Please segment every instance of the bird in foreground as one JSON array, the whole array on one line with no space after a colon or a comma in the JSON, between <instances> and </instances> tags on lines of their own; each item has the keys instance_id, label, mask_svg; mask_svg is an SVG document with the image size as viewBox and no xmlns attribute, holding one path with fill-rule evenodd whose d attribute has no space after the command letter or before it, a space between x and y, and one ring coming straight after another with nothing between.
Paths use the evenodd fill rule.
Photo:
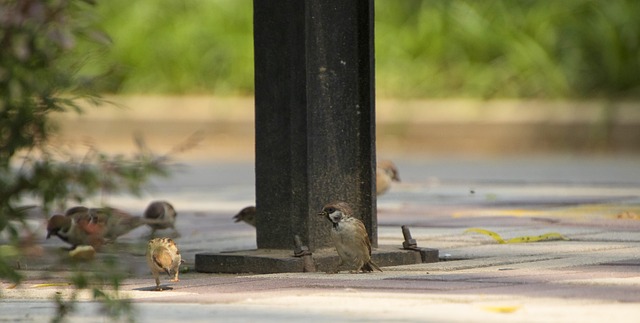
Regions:
<instances>
[{"instance_id":1,"label":"bird in foreground","mask_svg":"<svg viewBox=\"0 0 640 323\"><path fill-rule=\"evenodd\" d=\"M378 162L376 169L376 195L381 195L388 191L391 186L392 182L400 182L400 180L397 167L392 161L388 160L383 160Z\"/></svg>"},{"instance_id":2,"label":"bird in foreground","mask_svg":"<svg viewBox=\"0 0 640 323\"><path fill-rule=\"evenodd\" d=\"M172 272L173 274L172 282L178 282L179 268L183 261L177 246L173 239L164 237L166 238L156 238L149 240L146 255L147 263L155 279L157 291L161 291L159 274L163 272L172 277Z\"/></svg>"},{"instance_id":3,"label":"bird in foreground","mask_svg":"<svg viewBox=\"0 0 640 323\"><path fill-rule=\"evenodd\" d=\"M256 222L255 218L256 214L256 207L254 206L249 206L244 208L238 213L233 217L235 223L242 221L254 227L256 226Z\"/></svg>"},{"instance_id":4,"label":"bird in foreground","mask_svg":"<svg viewBox=\"0 0 640 323\"><path fill-rule=\"evenodd\" d=\"M123 211L109 207L99 208L89 208L82 206L77 206L67 210L64 215L60 214L53 215L49 220L47 226L47 239L54 235L71 245L73 249L80 245L90 245L97 249L107 242L113 242L119 237L144 224L158 223L158 220L151 220L136 216L133 216Z\"/></svg>"},{"instance_id":5,"label":"bird in foreground","mask_svg":"<svg viewBox=\"0 0 640 323\"><path fill-rule=\"evenodd\" d=\"M350 207L346 202L340 201L326 204L318 215L326 217L332 223L331 236L335 247L340 259L338 266L334 272L338 272L342 266L349 268L351 273L366 272L371 272L375 270L382 271L371 259L371 244L364 224L358 219L353 217L353 213Z\"/></svg>"},{"instance_id":6,"label":"bird in foreground","mask_svg":"<svg viewBox=\"0 0 640 323\"><path fill-rule=\"evenodd\" d=\"M148 205L144 213L144 219L157 220L163 221L159 223L147 224L151 227L152 231L150 235L153 236L156 230L173 229L175 236L178 237L180 236L175 226L177 215L175 209L169 202L165 201L154 201Z\"/></svg>"}]
</instances>

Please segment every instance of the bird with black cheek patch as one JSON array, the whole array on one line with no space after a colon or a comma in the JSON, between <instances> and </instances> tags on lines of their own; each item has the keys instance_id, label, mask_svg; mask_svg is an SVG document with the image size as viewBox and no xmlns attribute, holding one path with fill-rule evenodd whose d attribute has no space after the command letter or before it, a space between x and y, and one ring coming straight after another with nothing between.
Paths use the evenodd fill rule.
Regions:
<instances>
[{"instance_id":1,"label":"bird with black cheek patch","mask_svg":"<svg viewBox=\"0 0 640 323\"><path fill-rule=\"evenodd\" d=\"M153 237L157 229L158 230L162 230L171 228L174 233L174 237L179 237L180 235L175 227L175 223L177 218L177 213L173 205L166 201L154 201L149 204L144 213L144 218L146 219L160 221L158 222L148 223L148 225L152 230L149 236Z\"/></svg>"},{"instance_id":2,"label":"bird with black cheek patch","mask_svg":"<svg viewBox=\"0 0 640 323\"><path fill-rule=\"evenodd\" d=\"M346 202L339 201L325 205L319 215L327 218L332 223L331 236L333 242L340 259L340 261L334 273L339 272L342 266L348 269L353 273L366 272L371 272L375 270L382 271L371 259L371 244L364 224L358 219L354 217L351 208Z\"/></svg>"}]
</instances>

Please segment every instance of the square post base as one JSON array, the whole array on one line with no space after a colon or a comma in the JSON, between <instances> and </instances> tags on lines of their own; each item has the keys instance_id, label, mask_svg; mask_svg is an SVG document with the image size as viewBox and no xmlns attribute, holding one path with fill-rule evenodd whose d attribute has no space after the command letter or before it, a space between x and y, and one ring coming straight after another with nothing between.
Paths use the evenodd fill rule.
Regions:
<instances>
[{"instance_id":1,"label":"square post base","mask_svg":"<svg viewBox=\"0 0 640 323\"><path fill-rule=\"evenodd\" d=\"M334 270L340 259L334 249L325 249L319 250L310 255L297 257L291 250L256 249L251 250L215 253L200 253L195 255L195 271L205 273L246 273L261 274L295 272L309 272L313 271L326 272ZM372 259L378 266L383 267L438 262L438 249L422 248L414 250L408 250L393 246L381 246L372 252Z\"/></svg>"}]
</instances>

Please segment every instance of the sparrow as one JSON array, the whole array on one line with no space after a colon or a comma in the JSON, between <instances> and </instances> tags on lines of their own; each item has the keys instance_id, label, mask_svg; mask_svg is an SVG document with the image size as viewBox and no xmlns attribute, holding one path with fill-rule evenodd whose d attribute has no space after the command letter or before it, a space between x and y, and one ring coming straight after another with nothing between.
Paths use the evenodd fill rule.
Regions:
<instances>
[{"instance_id":1,"label":"sparrow","mask_svg":"<svg viewBox=\"0 0 640 323\"><path fill-rule=\"evenodd\" d=\"M238 213L233 217L234 218L236 223L242 221L254 227L256 226L256 222L255 218L256 214L256 207L254 206L249 206L244 208Z\"/></svg>"},{"instance_id":2,"label":"sparrow","mask_svg":"<svg viewBox=\"0 0 640 323\"><path fill-rule=\"evenodd\" d=\"M49 220L47 226L47 239L54 235L66 242L72 245L72 249L80 245L91 245L98 250L104 243L113 242L119 237L144 224L150 224L162 222L158 220L145 219L141 217L131 215L123 211L109 207L99 208L89 208L82 206L77 206L67 210L64 215L60 214L53 215Z\"/></svg>"},{"instance_id":3,"label":"sparrow","mask_svg":"<svg viewBox=\"0 0 640 323\"><path fill-rule=\"evenodd\" d=\"M376 169L376 195L381 195L388 191L393 181L400 182L400 180L397 168L393 162L389 160L383 160L378 162Z\"/></svg>"},{"instance_id":4,"label":"sparrow","mask_svg":"<svg viewBox=\"0 0 640 323\"><path fill-rule=\"evenodd\" d=\"M149 240L146 255L147 263L155 279L157 291L161 291L159 274L164 271L171 278L173 273L173 277L172 282L178 282L179 268L183 261L175 241L170 238L156 238Z\"/></svg>"},{"instance_id":5,"label":"sparrow","mask_svg":"<svg viewBox=\"0 0 640 323\"><path fill-rule=\"evenodd\" d=\"M177 217L177 213L174 208L169 202L163 201L154 201L148 205L144 213L144 218L152 220L160 220L163 222L159 223L147 224L152 228L151 236L154 235L156 230L161 230L170 228L174 230L175 236L180 236L175 226L175 222Z\"/></svg>"},{"instance_id":6,"label":"sparrow","mask_svg":"<svg viewBox=\"0 0 640 323\"><path fill-rule=\"evenodd\" d=\"M340 267L344 265L348 267L352 273L365 272L371 272L375 270L382 271L371 259L371 244L364 224L358 219L352 216L353 213L350 207L346 202L339 201L325 205L322 210L318 215L326 217L332 223L331 235L333 243L340 258L340 261L334 273L339 272Z\"/></svg>"},{"instance_id":7,"label":"sparrow","mask_svg":"<svg viewBox=\"0 0 640 323\"><path fill-rule=\"evenodd\" d=\"M47 227L47 234L46 238L48 239L53 235L70 244L72 250L81 245L89 245L98 250L104 243L105 224L92 219L88 212L70 212L68 210L66 214L55 214L48 220Z\"/></svg>"}]
</instances>

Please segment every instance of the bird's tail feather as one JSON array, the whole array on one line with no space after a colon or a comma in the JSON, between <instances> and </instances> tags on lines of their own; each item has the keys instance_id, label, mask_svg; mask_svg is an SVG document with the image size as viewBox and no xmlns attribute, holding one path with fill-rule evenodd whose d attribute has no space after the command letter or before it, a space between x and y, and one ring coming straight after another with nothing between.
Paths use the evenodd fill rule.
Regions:
<instances>
[{"instance_id":1,"label":"bird's tail feather","mask_svg":"<svg viewBox=\"0 0 640 323\"><path fill-rule=\"evenodd\" d=\"M375 264L371 259L370 261L364 264L362 268L364 272L372 272L376 270L382 272L382 271L377 264Z\"/></svg>"}]
</instances>

